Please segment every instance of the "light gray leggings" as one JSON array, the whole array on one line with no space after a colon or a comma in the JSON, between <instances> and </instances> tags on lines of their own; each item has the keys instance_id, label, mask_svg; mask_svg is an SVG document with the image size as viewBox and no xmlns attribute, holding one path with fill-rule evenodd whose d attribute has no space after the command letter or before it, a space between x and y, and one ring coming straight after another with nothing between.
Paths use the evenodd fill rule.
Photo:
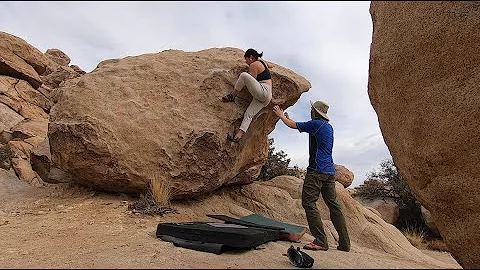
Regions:
<instances>
[{"instance_id":1,"label":"light gray leggings","mask_svg":"<svg viewBox=\"0 0 480 270\"><path fill-rule=\"evenodd\" d=\"M270 102L272 98L272 88L269 84L263 83L259 83L256 79L246 72L242 72L239 77L234 87L236 91L240 91L245 85L253 98L250 104L244 114L244 117L239 129L246 132L254 116L263 108L267 106Z\"/></svg>"}]
</instances>

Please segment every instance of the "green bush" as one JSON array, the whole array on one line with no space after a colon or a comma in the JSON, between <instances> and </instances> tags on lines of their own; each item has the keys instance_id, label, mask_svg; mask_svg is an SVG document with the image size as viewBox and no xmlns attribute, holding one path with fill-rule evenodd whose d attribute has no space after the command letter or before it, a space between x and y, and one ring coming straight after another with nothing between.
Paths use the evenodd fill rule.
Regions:
<instances>
[{"instance_id":1,"label":"green bush","mask_svg":"<svg viewBox=\"0 0 480 270\"><path fill-rule=\"evenodd\" d=\"M384 199L390 197L387 190L385 188L385 183L376 179L367 179L363 184L357 187L355 187L356 191L355 195L368 200L380 199Z\"/></svg>"},{"instance_id":2,"label":"green bush","mask_svg":"<svg viewBox=\"0 0 480 270\"><path fill-rule=\"evenodd\" d=\"M394 225L401 230L406 230L412 227L416 227L426 231L430 231L426 225L421 212L421 204L416 199L407 184L401 176L397 167L391 159L388 159L381 162L379 170L374 170L368 173L366 181L361 185L355 188L356 190L355 196L371 200L376 199L380 199L391 198L396 202L399 208L399 217L397 223Z\"/></svg>"},{"instance_id":3,"label":"green bush","mask_svg":"<svg viewBox=\"0 0 480 270\"><path fill-rule=\"evenodd\" d=\"M304 171L297 166L289 167L290 160L285 152L281 150L276 153L273 145L274 139L269 137L268 141L269 145L268 150L268 157L266 162L262 168L259 177L256 179L262 181L267 181L281 175L289 175L299 177L303 175Z\"/></svg>"}]
</instances>

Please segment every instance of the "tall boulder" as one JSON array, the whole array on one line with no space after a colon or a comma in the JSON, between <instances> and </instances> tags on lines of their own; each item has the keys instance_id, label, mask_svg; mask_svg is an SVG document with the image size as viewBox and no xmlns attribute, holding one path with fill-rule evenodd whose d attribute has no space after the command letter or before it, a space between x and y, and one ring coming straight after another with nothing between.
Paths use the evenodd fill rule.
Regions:
<instances>
[{"instance_id":1,"label":"tall boulder","mask_svg":"<svg viewBox=\"0 0 480 270\"><path fill-rule=\"evenodd\" d=\"M480 268L480 235L477 230L480 226L480 175L480 142L480 4L476 2L461 1L423 2L381 2L372 1L370 8L373 24L373 37L371 46L368 91L371 103L377 114L382 134L397 167L419 201L430 211L439 231L455 259L465 268Z\"/></svg>"},{"instance_id":2,"label":"tall boulder","mask_svg":"<svg viewBox=\"0 0 480 270\"><path fill-rule=\"evenodd\" d=\"M53 165L71 175L76 182L103 190L136 194L145 191L150 180L155 178L172 186L172 198L184 198L211 191L225 185L250 183L257 177L267 157L267 136L274 128L278 118L272 111L272 104L280 104L284 109L294 104L311 86L305 78L284 67L277 65L272 69L273 97L272 103L257 114L239 144L228 141L225 137L237 128L252 97L244 87L235 103L223 103L220 98L231 91L240 73L247 70L242 50L234 48L214 48L195 52L172 50L100 62L95 70L80 77L64 82L56 104L52 107L48 134Z\"/></svg>"}]
</instances>

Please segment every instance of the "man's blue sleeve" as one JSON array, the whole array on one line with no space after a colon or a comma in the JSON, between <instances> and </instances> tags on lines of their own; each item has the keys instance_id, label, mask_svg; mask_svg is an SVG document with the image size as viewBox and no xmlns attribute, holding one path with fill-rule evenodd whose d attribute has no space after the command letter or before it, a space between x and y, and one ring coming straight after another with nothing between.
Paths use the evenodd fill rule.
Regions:
<instances>
[{"instance_id":1,"label":"man's blue sleeve","mask_svg":"<svg viewBox=\"0 0 480 270\"><path fill-rule=\"evenodd\" d=\"M306 132L310 134L314 134L315 133L317 129L315 124L311 119L310 121L304 122L296 122L297 130L298 128L299 132Z\"/></svg>"}]
</instances>

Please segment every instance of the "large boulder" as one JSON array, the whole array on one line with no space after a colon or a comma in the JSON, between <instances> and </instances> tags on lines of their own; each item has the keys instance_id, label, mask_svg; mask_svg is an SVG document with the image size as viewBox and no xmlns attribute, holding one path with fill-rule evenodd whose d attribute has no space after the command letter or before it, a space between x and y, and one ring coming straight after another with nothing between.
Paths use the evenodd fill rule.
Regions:
<instances>
[{"instance_id":1,"label":"large boulder","mask_svg":"<svg viewBox=\"0 0 480 270\"><path fill-rule=\"evenodd\" d=\"M211 191L228 184L244 184L252 182L258 175L267 157L267 136L274 128L278 118L272 111L272 104L280 104L284 109L294 104L303 92L308 91L311 86L308 80L277 64L272 70L273 84L273 99L270 105L259 112L239 144L229 142L225 137L239 126L251 97L245 87L235 103L223 103L220 98L231 90L240 73L247 70L242 50L233 48L214 48L195 52L172 50L120 59L112 59L101 62L94 71L64 83L58 96L58 101L51 110L48 134L52 159L55 166L71 175L76 182L103 190L136 194L145 191L149 182L153 178L166 182L173 187L172 198L184 198Z\"/></svg>"},{"instance_id":2,"label":"large boulder","mask_svg":"<svg viewBox=\"0 0 480 270\"><path fill-rule=\"evenodd\" d=\"M463 268L480 268L480 235L477 230L480 226L480 155L480 53L480 6L478 2L460 1L424 2L381 2L373 1L370 8L373 24L373 36L370 53L370 64L368 88L371 103L377 114L382 134L397 167L419 201L430 211L440 233L453 256Z\"/></svg>"}]
</instances>

